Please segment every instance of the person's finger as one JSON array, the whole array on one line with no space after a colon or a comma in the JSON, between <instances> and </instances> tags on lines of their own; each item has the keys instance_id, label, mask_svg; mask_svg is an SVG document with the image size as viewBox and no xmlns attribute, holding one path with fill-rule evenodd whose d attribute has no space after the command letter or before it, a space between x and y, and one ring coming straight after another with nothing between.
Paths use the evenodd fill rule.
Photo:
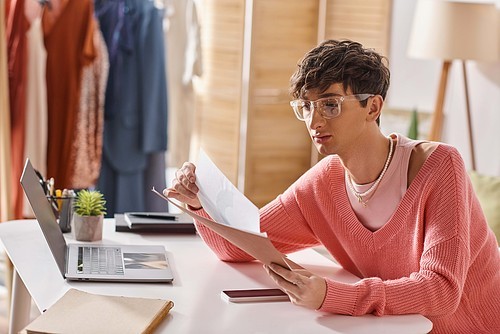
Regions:
<instances>
[{"instance_id":1,"label":"person's finger","mask_svg":"<svg viewBox=\"0 0 500 334\"><path fill-rule=\"evenodd\" d=\"M172 182L172 186L171 188L179 194L184 196L189 199L193 199L197 198L197 197L196 193L185 187L179 180L175 179Z\"/></svg>"},{"instance_id":2,"label":"person's finger","mask_svg":"<svg viewBox=\"0 0 500 334\"><path fill-rule=\"evenodd\" d=\"M165 188L163 191L163 195L166 197L171 198L175 198L179 196L180 195L175 189L171 188Z\"/></svg>"},{"instance_id":3,"label":"person's finger","mask_svg":"<svg viewBox=\"0 0 500 334\"><path fill-rule=\"evenodd\" d=\"M285 279L280 275L279 275L267 266L263 266L268 273L271 278L276 284L279 287L288 295L291 302L296 305L302 305L301 296L302 292L302 288L299 282L299 285L295 285L295 284Z\"/></svg>"},{"instance_id":4,"label":"person's finger","mask_svg":"<svg viewBox=\"0 0 500 334\"><path fill-rule=\"evenodd\" d=\"M199 190L195 183L191 183L188 179L188 178L184 173L182 170L177 170L176 173L174 180L172 180L172 185L171 187L181 194L183 194L189 197L190 198L194 198L198 192Z\"/></svg>"},{"instance_id":5,"label":"person's finger","mask_svg":"<svg viewBox=\"0 0 500 334\"><path fill-rule=\"evenodd\" d=\"M183 172L191 183L195 183L196 179L195 173L196 167L193 163L189 162L185 162L181 168L183 171Z\"/></svg>"},{"instance_id":6,"label":"person's finger","mask_svg":"<svg viewBox=\"0 0 500 334\"><path fill-rule=\"evenodd\" d=\"M292 272L296 273L309 278L310 277L314 274L305 269L293 269Z\"/></svg>"},{"instance_id":7,"label":"person's finger","mask_svg":"<svg viewBox=\"0 0 500 334\"><path fill-rule=\"evenodd\" d=\"M307 272L306 270L300 270L292 271L274 263L271 263L269 267L270 269L282 277L286 280L294 284L295 285L303 284L304 282L302 277L302 273Z\"/></svg>"},{"instance_id":8,"label":"person's finger","mask_svg":"<svg viewBox=\"0 0 500 334\"><path fill-rule=\"evenodd\" d=\"M195 183L194 165L190 163L184 163L183 167L177 170L175 175L176 179L179 183L181 185L187 189L195 194L199 191L199 190Z\"/></svg>"},{"instance_id":9,"label":"person's finger","mask_svg":"<svg viewBox=\"0 0 500 334\"><path fill-rule=\"evenodd\" d=\"M292 303L314 309L318 309L321 305L326 294L326 281L322 278L315 275L304 269L291 271L276 264L272 264L264 267L274 282L288 294Z\"/></svg>"},{"instance_id":10,"label":"person's finger","mask_svg":"<svg viewBox=\"0 0 500 334\"><path fill-rule=\"evenodd\" d=\"M181 195L177 192L171 188L168 188L163 191L164 196L178 200L182 202L182 198L185 197Z\"/></svg>"},{"instance_id":11,"label":"person's finger","mask_svg":"<svg viewBox=\"0 0 500 334\"><path fill-rule=\"evenodd\" d=\"M298 284L303 283L296 278L298 277L292 277L287 274L292 273L284 268L278 265L273 265L279 268L272 269L273 263L269 266L265 266L266 270L270 276L275 282L277 285L288 291L293 291L297 293ZM288 271L288 273L285 272Z\"/></svg>"},{"instance_id":12,"label":"person's finger","mask_svg":"<svg viewBox=\"0 0 500 334\"><path fill-rule=\"evenodd\" d=\"M188 193L189 196L191 195L193 196L192 198L182 194L181 194L174 189L172 188L167 188L165 189L164 189L163 193L166 197L178 200L178 201L189 205L192 207L197 208L201 207L201 205L197 197L197 196L192 193Z\"/></svg>"},{"instance_id":13,"label":"person's finger","mask_svg":"<svg viewBox=\"0 0 500 334\"><path fill-rule=\"evenodd\" d=\"M185 162L181 168L178 170L184 175L186 183L184 184L194 184L196 180L195 171L196 168L195 165L189 162Z\"/></svg>"},{"instance_id":14,"label":"person's finger","mask_svg":"<svg viewBox=\"0 0 500 334\"><path fill-rule=\"evenodd\" d=\"M173 181L174 188L175 187L174 183L177 181L178 184L186 188L187 190L189 187L190 182L189 180L185 173L185 169L183 168L179 169L178 169L175 174L175 178Z\"/></svg>"}]
</instances>

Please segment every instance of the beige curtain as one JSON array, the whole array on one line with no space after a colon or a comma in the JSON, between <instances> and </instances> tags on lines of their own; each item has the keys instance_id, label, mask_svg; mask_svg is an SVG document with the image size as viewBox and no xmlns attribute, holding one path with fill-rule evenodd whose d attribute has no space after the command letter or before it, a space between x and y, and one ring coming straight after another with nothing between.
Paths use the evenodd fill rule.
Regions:
<instances>
[{"instance_id":1,"label":"beige curtain","mask_svg":"<svg viewBox=\"0 0 500 334\"><path fill-rule=\"evenodd\" d=\"M10 194L11 182L10 155L10 113L8 83L7 54L6 31L6 25L5 14L6 4L5 0L0 0L0 223L12 219L12 210ZM12 283L12 274L13 268L11 263L3 251L1 256L4 256L6 265L5 274L5 283L8 293L8 299L7 301L9 311L10 309L10 295Z\"/></svg>"},{"instance_id":2,"label":"beige curtain","mask_svg":"<svg viewBox=\"0 0 500 334\"><path fill-rule=\"evenodd\" d=\"M11 173L10 166L10 124L8 82L7 57L6 32L5 9L5 0L0 0L0 222L6 221L12 218L12 211L10 194L11 182L10 177Z\"/></svg>"},{"instance_id":3,"label":"beige curtain","mask_svg":"<svg viewBox=\"0 0 500 334\"><path fill-rule=\"evenodd\" d=\"M189 160L191 140L196 106L192 80L196 76L200 76L202 71L201 62L200 28L198 20L196 1L192 0L165 0L166 14L164 34L166 50L166 57L168 100L168 136L167 167L180 167L185 161Z\"/></svg>"}]
</instances>

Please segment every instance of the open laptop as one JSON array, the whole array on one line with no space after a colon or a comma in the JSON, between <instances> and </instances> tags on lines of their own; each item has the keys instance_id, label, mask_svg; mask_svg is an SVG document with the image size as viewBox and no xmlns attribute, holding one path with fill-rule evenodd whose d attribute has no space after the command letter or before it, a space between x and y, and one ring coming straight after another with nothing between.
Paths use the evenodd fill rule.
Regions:
<instances>
[{"instance_id":1,"label":"open laptop","mask_svg":"<svg viewBox=\"0 0 500 334\"><path fill-rule=\"evenodd\" d=\"M167 255L164 246L144 245L103 245L99 243L83 243L67 244L61 231L51 206L46 196L39 177L28 158L21 177L21 184L33 210L48 245L63 276L69 280L94 281L156 282L170 282L174 279L169 265Z\"/></svg>"}]
</instances>

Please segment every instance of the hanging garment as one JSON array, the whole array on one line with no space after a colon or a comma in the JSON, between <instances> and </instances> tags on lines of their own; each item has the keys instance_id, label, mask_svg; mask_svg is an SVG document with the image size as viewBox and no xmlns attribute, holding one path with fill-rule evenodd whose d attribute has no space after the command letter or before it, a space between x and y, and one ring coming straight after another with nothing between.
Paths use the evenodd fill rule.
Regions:
<instances>
[{"instance_id":1,"label":"hanging garment","mask_svg":"<svg viewBox=\"0 0 500 334\"><path fill-rule=\"evenodd\" d=\"M114 213L120 213L134 211L163 212L168 211L168 206L165 201L154 194L150 189L154 186L158 189L163 189L165 186L165 155L163 151L158 153L152 153L147 155L146 169L139 172L116 172L114 168L109 163L107 159L103 159L102 163L101 174L99 178L98 188L103 192L107 200L106 207L108 216L112 217Z\"/></svg>"},{"instance_id":2,"label":"hanging garment","mask_svg":"<svg viewBox=\"0 0 500 334\"><path fill-rule=\"evenodd\" d=\"M102 169L97 186L106 196L108 215L128 211L146 211L150 203L145 203L144 198L153 185L159 188L165 186L165 173L152 184L145 184L145 176L148 172L151 154L164 154L167 143L167 107L162 18L162 12L149 0L129 0L107 1L95 1L95 9L108 49L110 61L110 69L105 102L105 116Z\"/></svg>"},{"instance_id":3,"label":"hanging garment","mask_svg":"<svg viewBox=\"0 0 500 334\"><path fill-rule=\"evenodd\" d=\"M168 145L167 155L168 166L179 167L189 159L191 137L193 129L195 110L195 99L192 80L194 76L200 76L202 71L201 62L200 28L195 0L165 0L166 16L165 43L172 46L167 49L167 66L169 114L168 127Z\"/></svg>"},{"instance_id":4,"label":"hanging garment","mask_svg":"<svg viewBox=\"0 0 500 334\"><path fill-rule=\"evenodd\" d=\"M47 54L47 66L46 70L49 131L47 159L47 177L55 177L55 188L74 188L71 182L72 178L70 174L74 169L75 161L71 161L71 153L74 143L80 99L82 68L93 61L96 55L93 40L94 35L93 4L92 0L80 0L76 1L62 0L58 11L50 10L45 10L42 19L44 38Z\"/></svg>"},{"instance_id":5,"label":"hanging garment","mask_svg":"<svg viewBox=\"0 0 500 334\"><path fill-rule=\"evenodd\" d=\"M24 145L26 114L26 84L27 62L27 45L26 34L29 28L29 24L25 16L25 0L12 0L7 15L8 64L9 80L10 121L11 139L11 193L14 218L22 218L23 202L23 193L19 181L22 173L24 162Z\"/></svg>"},{"instance_id":6,"label":"hanging garment","mask_svg":"<svg viewBox=\"0 0 500 334\"><path fill-rule=\"evenodd\" d=\"M92 63L84 67L82 74L82 81L80 99L80 107L78 111L76 130L70 157L70 161L74 161L73 167L73 171L70 171L70 182L73 188L81 189L95 187L99 175L101 166L102 146L102 141L104 122L104 100L109 68L108 54L105 41L96 21L94 32L94 44L96 48L96 57Z\"/></svg>"},{"instance_id":7,"label":"hanging garment","mask_svg":"<svg viewBox=\"0 0 500 334\"><path fill-rule=\"evenodd\" d=\"M26 35L27 39L28 52L27 61L26 96L26 127L24 145L24 162L28 157L32 163L43 176L46 176L47 154L48 126L47 97L46 86L46 62L47 56L44 44L42 26L40 17L34 19ZM27 201L26 197L23 196L24 200L23 211L23 217L34 217L31 208Z\"/></svg>"},{"instance_id":8,"label":"hanging garment","mask_svg":"<svg viewBox=\"0 0 500 334\"><path fill-rule=\"evenodd\" d=\"M9 220L13 218L12 213L13 209L11 195L11 167L10 116L8 81L8 64L6 32L6 3L2 2L0 4L0 222Z\"/></svg>"}]
</instances>

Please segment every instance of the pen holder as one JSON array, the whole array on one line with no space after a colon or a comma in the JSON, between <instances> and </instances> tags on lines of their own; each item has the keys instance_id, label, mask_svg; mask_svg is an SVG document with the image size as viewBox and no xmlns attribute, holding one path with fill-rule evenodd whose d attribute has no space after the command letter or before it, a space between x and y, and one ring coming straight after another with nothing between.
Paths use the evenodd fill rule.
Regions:
<instances>
[{"instance_id":1,"label":"pen holder","mask_svg":"<svg viewBox=\"0 0 500 334\"><path fill-rule=\"evenodd\" d=\"M64 233L71 232L71 223L73 215L73 204L74 196L47 196L49 201L51 204L55 215L58 220L58 223L62 232Z\"/></svg>"},{"instance_id":2,"label":"pen holder","mask_svg":"<svg viewBox=\"0 0 500 334\"><path fill-rule=\"evenodd\" d=\"M71 232L71 223L73 215L73 203L74 197L70 196L66 197L61 197L60 199L62 202L59 219L59 225L61 229L62 232Z\"/></svg>"}]
</instances>

